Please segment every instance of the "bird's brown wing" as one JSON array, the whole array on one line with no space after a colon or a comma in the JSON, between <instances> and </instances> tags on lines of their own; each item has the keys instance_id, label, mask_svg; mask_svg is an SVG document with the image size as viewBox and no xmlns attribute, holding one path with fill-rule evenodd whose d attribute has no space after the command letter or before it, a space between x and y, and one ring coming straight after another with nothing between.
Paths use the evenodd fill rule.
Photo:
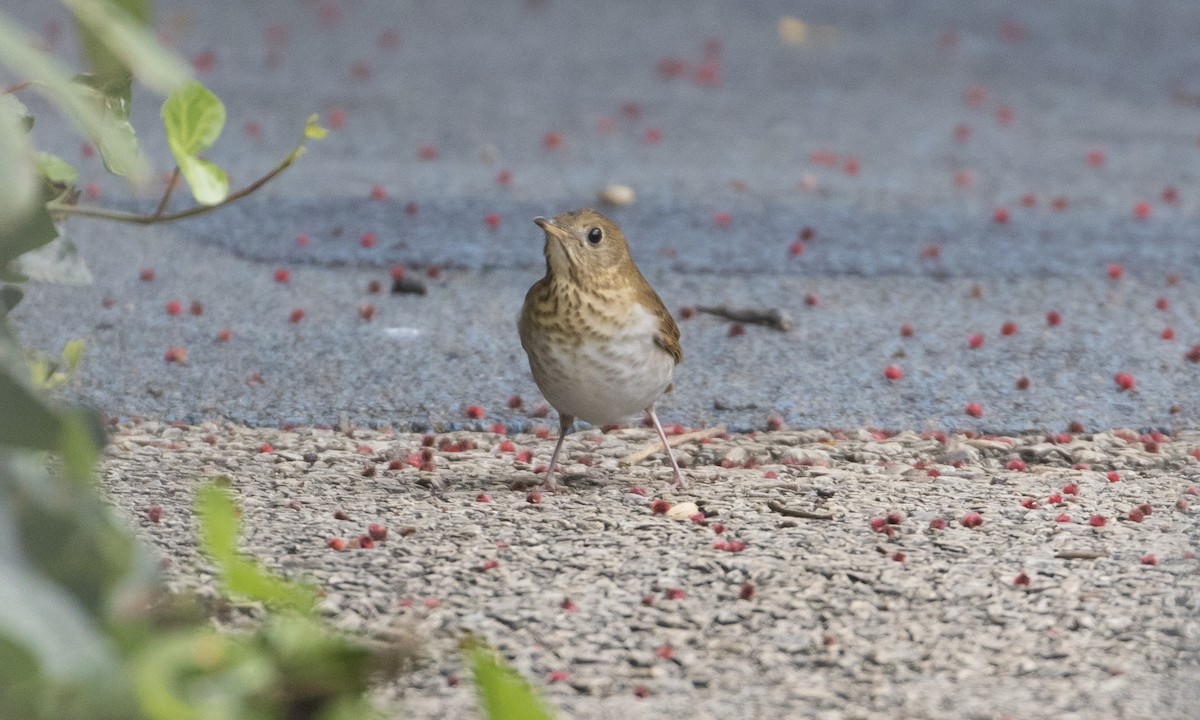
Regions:
<instances>
[{"instance_id":1,"label":"bird's brown wing","mask_svg":"<svg viewBox=\"0 0 1200 720\"><path fill-rule=\"evenodd\" d=\"M659 330L654 339L656 344L672 357L676 365L682 363L683 355L680 343L680 331L672 316L655 293L656 307L649 308L658 321Z\"/></svg>"}]
</instances>

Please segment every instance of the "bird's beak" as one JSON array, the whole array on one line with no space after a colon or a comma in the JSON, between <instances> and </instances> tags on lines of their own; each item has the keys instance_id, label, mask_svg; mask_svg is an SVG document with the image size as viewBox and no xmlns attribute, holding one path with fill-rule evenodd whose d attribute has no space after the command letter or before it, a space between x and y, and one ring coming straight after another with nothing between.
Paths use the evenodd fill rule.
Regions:
<instances>
[{"instance_id":1,"label":"bird's beak","mask_svg":"<svg viewBox=\"0 0 1200 720\"><path fill-rule=\"evenodd\" d=\"M560 240L564 241L569 238L569 234L553 222L553 220L538 216L533 219L533 222L541 228L546 233L547 237L554 237Z\"/></svg>"}]
</instances>

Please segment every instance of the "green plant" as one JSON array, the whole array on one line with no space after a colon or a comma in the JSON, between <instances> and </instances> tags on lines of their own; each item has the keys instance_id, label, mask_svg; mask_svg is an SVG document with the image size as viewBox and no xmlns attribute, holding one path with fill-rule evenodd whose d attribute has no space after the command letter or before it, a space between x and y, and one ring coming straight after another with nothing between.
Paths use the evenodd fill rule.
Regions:
<instances>
[{"instance_id":1,"label":"green plant","mask_svg":"<svg viewBox=\"0 0 1200 720\"><path fill-rule=\"evenodd\" d=\"M226 633L211 627L211 610L200 597L166 594L150 554L121 523L93 486L93 474L107 433L95 412L58 404L45 393L69 381L83 354L83 341L69 342L57 359L23 350L8 319L22 297L20 285L33 272L32 257L62 236L61 222L73 214L144 225L175 221L211 211L251 194L301 157L307 141L326 135L314 115L308 118L296 146L272 169L251 184L231 193L224 170L200 156L220 137L226 111L217 96L190 78L188 66L156 44L149 27L149 0L62 0L75 15L88 72L72 76L62 61L35 48L16 24L0 12L0 65L24 79L0 92L0 717L34 720L338 720L376 716L364 694L373 675L400 667L403 651L333 632L316 618L314 590L274 576L237 552L238 514L224 478L218 478L196 493L202 549L214 564L224 592L254 603L259 621L251 633ZM78 205L77 172L66 160L35 148L30 132L36 122L16 94L35 92L52 102L99 151L107 169L138 187L152 177L129 119L133 79L166 96L160 116L176 166L153 211L142 214ZM481 645L467 651L486 712L494 720L550 718L528 684ZM178 178L187 182L196 205L182 210L167 211ZM55 257L71 256L71 247L63 243Z\"/></svg>"}]
</instances>

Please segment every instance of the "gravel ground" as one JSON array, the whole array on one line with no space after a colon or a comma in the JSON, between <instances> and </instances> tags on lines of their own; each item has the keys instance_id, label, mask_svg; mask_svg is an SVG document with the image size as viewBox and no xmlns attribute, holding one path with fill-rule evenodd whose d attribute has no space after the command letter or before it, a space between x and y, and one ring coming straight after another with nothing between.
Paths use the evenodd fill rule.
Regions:
<instances>
[{"instance_id":1,"label":"gravel ground","mask_svg":"<svg viewBox=\"0 0 1200 720\"><path fill-rule=\"evenodd\" d=\"M673 493L662 454L628 468L619 459L653 440L647 429L571 435L565 493L529 500L554 438L511 436L464 432L433 437L432 470L423 470L422 436L370 430L254 429L232 424L173 425L149 421L118 425L103 471L103 485L123 513L163 555L171 585L210 593L212 576L194 552L192 490L206 475L229 474L245 510L245 550L290 576L308 578L326 593L324 608L336 626L369 634L410 633L423 639L423 659L414 673L379 691L383 704L402 717L467 717L474 692L453 648L465 632L486 636L541 686L564 717L839 718L1188 718L1200 701L1200 527L1193 507L1200 478L1200 435L1141 437L1128 430L1056 438L806 431L736 434L681 446L693 489ZM356 538L373 521L388 526L388 539L371 549L330 550L329 537ZM164 508L159 525L145 518L152 503ZM666 516L653 512L656 498L673 506ZM974 511L983 522L972 529L961 524ZM899 520L876 533L871 519Z\"/></svg>"}]
</instances>

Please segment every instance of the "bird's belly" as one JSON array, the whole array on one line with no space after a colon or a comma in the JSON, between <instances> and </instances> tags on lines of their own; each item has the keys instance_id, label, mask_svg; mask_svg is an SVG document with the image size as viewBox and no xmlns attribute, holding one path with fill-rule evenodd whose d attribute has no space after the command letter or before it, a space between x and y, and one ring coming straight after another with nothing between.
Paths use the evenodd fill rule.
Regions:
<instances>
[{"instance_id":1,"label":"bird's belly","mask_svg":"<svg viewBox=\"0 0 1200 720\"><path fill-rule=\"evenodd\" d=\"M549 403L562 414L570 415L595 425L619 424L650 406L670 386L675 361L646 335L635 337L617 337L604 342L585 342L575 345L533 342L528 349L531 368L536 382Z\"/></svg>"}]
</instances>

